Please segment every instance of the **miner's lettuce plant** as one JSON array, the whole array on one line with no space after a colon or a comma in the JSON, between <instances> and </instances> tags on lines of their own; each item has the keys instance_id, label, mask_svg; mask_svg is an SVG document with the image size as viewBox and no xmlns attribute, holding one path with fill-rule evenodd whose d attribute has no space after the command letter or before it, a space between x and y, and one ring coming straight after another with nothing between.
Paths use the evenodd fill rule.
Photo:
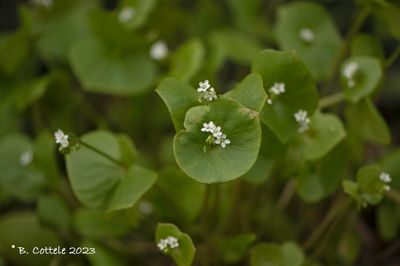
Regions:
<instances>
[{"instance_id":1,"label":"miner's lettuce plant","mask_svg":"<svg viewBox=\"0 0 400 266\"><path fill-rule=\"evenodd\" d=\"M259 0L191 1L138 0L100 1L35 0L18 6L19 25L15 32L0 33L0 265L179 265L249 265L253 266L390 265L397 262L397 240L400 229L400 152L398 148L398 79L400 48L400 5L398 1L364 0L323 3L319 1L263 1ZM89 248L95 253L43 255L19 254L12 246L26 248L52 246Z\"/></svg>"}]
</instances>

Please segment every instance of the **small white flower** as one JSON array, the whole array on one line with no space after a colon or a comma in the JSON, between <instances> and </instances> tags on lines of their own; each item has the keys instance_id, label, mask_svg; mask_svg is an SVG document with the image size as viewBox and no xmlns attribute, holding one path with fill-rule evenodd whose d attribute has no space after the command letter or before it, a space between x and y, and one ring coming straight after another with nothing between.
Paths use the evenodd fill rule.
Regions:
<instances>
[{"instance_id":1,"label":"small white flower","mask_svg":"<svg viewBox=\"0 0 400 266\"><path fill-rule=\"evenodd\" d=\"M59 129L54 133L55 141L58 144L60 144L60 149L65 148L67 148L69 144L69 136L62 131L62 130Z\"/></svg>"},{"instance_id":2,"label":"small white flower","mask_svg":"<svg viewBox=\"0 0 400 266\"><path fill-rule=\"evenodd\" d=\"M217 95L214 89L215 88L212 88L208 80L206 80L204 81L199 83L199 88L198 86L197 90L200 94L202 96L200 97L206 100L211 102L212 101L215 99L217 99Z\"/></svg>"},{"instance_id":3,"label":"small white flower","mask_svg":"<svg viewBox=\"0 0 400 266\"><path fill-rule=\"evenodd\" d=\"M218 98L217 97L215 90L212 88L210 88L209 91L204 92L203 94L203 98L209 101L211 101Z\"/></svg>"},{"instance_id":4,"label":"small white flower","mask_svg":"<svg viewBox=\"0 0 400 266\"><path fill-rule=\"evenodd\" d=\"M153 44L150 50L150 56L155 60L161 60L168 56L169 52L167 45L164 41L160 40Z\"/></svg>"},{"instance_id":5,"label":"small white flower","mask_svg":"<svg viewBox=\"0 0 400 266\"><path fill-rule=\"evenodd\" d=\"M133 19L136 13L136 10L132 7L125 7L119 12L118 17L119 21L122 23L126 23Z\"/></svg>"},{"instance_id":6,"label":"small white flower","mask_svg":"<svg viewBox=\"0 0 400 266\"><path fill-rule=\"evenodd\" d=\"M206 92L210 87L211 86L208 80L203 81L205 82L200 82L199 84L199 88L196 90L199 92Z\"/></svg>"},{"instance_id":7,"label":"small white flower","mask_svg":"<svg viewBox=\"0 0 400 266\"><path fill-rule=\"evenodd\" d=\"M390 183L392 180L389 174L385 172L382 172L379 177L380 180L385 183Z\"/></svg>"},{"instance_id":8,"label":"small white flower","mask_svg":"<svg viewBox=\"0 0 400 266\"><path fill-rule=\"evenodd\" d=\"M230 144L230 140L226 138L226 136L227 135L223 134L215 140L215 141L216 144L220 144L222 148L225 148L227 144Z\"/></svg>"},{"instance_id":9,"label":"small white flower","mask_svg":"<svg viewBox=\"0 0 400 266\"><path fill-rule=\"evenodd\" d=\"M164 239L160 239L160 240L157 245L158 247L161 251L165 251L167 248L171 248L171 249L179 247L179 243L177 238L172 236L168 236L168 237Z\"/></svg>"},{"instance_id":10,"label":"small white flower","mask_svg":"<svg viewBox=\"0 0 400 266\"><path fill-rule=\"evenodd\" d=\"M277 83L279 82L275 83L270 89L270 92L276 95L278 95L285 92L285 84L283 83Z\"/></svg>"},{"instance_id":11,"label":"small white flower","mask_svg":"<svg viewBox=\"0 0 400 266\"><path fill-rule=\"evenodd\" d=\"M53 4L53 0L33 0L32 2L37 5L38 5L42 6L46 8L50 8Z\"/></svg>"},{"instance_id":12,"label":"small white flower","mask_svg":"<svg viewBox=\"0 0 400 266\"><path fill-rule=\"evenodd\" d=\"M302 28L299 33L299 36L302 41L309 43L313 42L315 39L315 32L308 28Z\"/></svg>"},{"instance_id":13,"label":"small white flower","mask_svg":"<svg viewBox=\"0 0 400 266\"><path fill-rule=\"evenodd\" d=\"M307 111L301 110L300 110L294 114L295 119L299 124L300 126L298 130L301 134L309 129L310 119L309 119Z\"/></svg>"},{"instance_id":14,"label":"small white flower","mask_svg":"<svg viewBox=\"0 0 400 266\"><path fill-rule=\"evenodd\" d=\"M203 129L202 127L201 131L206 132L210 132L216 127L214 123L213 122L213 121L208 122L210 123L203 123Z\"/></svg>"},{"instance_id":15,"label":"small white flower","mask_svg":"<svg viewBox=\"0 0 400 266\"><path fill-rule=\"evenodd\" d=\"M25 152L21 154L20 159L20 165L24 167L28 166L32 161L33 159L33 154L31 150L29 150L25 151Z\"/></svg>"},{"instance_id":16,"label":"small white flower","mask_svg":"<svg viewBox=\"0 0 400 266\"><path fill-rule=\"evenodd\" d=\"M270 105L272 105L272 99L271 98L267 98L267 103Z\"/></svg>"},{"instance_id":17,"label":"small white flower","mask_svg":"<svg viewBox=\"0 0 400 266\"><path fill-rule=\"evenodd\" d=\"M350 62L344 67L342 75L347 79L347 86L351 88L355 86L355 84L354 77L359 68L359 65L355 62Z\"/></svg>"},{"instance_id":18,"label":"small white flower","mask_svg":"<svg viewBox=\"0 0 400 266\"><path fill-rule=\"evenodd\" d=\"M384 185L383 187L385 191L389 191L390 190L390 186L388 185Z\"/></svg>"}]
</instances>

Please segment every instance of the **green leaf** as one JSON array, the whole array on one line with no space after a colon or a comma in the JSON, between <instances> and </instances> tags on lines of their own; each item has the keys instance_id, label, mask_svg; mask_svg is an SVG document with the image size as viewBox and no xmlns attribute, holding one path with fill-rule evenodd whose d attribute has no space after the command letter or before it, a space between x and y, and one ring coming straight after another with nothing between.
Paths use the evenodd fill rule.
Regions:
<instances>
[{"instance_id":1,"label":"green leaf","mask_svg":"<svg viewBox=\"0 0 400 266\"><path fill-rule=\"evenodd\" d=\"M191 179L178 169L170 167L162 170L159 174L159 178L157 182L158 188L168 195L169 195L171 200L179 207L189 220L192 220L196 218L203 206L203 202L205 195L205 185L199 183ZM174 206L170 206L167 208L176 207Z\"/></svg>"},{"instance_id":2,"label":"green leaf","mask_svg":"<svg viewBox=\"0 0 400 266\"><path fill-rule=\"evenodd\" d=\"M342 65L341 70L341 80L344 92L345 99L351 102L357 102L371 94L378 86L382 78L382 68L381 64L379 60L375 58L367 56L353 56L345 61ZM344 69L351 63L357 64L358 68L355 72L353 79L354 85L350 87L349 81L344 75Z\"/></svg>"},{"instance_id":3,"label":"green leaf","mask_svg":"<svg viewBox=\"0 0 400 266\"><path fill-rule=\"evenodd\" d=\"M310 124L310 129L303 133L299 133L298 137L295 140L295 144L299 150L306 160L316 160L326 155L330 151L339 143L345 138L346 134L343 126L339 118L332 114L323 114L317 111L312 118Z\"/></svg>"},{"instance_id":4,"label":"green leaf","mask_svg":"<svg viewBox=\"0 0 400 266\"><path fill-rule=\"evenodd\" d=\"M319 80L327 78L337 57L342 45L342 40L328 12L319 4L311 2L302 1L302 2L289 3L278 8L277 19L275 30L277 41L281 49L289 51L295 50L307 66L316 80ZM301 31L307 29L312 31L313 39L309 41L305 40L301 37Z\"/></svg>"},{"instance_id":5,"label":"green leaf","mask_svg":"<svg viewBox=\"0 0 400 266\"><path fill-rule=\"evenodd\" d=\"M385 3L374 9L374 10L379 17L385 21L385 27L394 38L400 39L400 30L398 26L400 23L400 8L399 8L395 5L386 1L383 2Z\"/></svg>"},{"instance_id":6,"label":"green leaf","mask_svg":"<svg viewBox=\"0 0 400 266\"><path fill-rule=\"evenodd\" d=\"M151 87L156 75L156 68L154 62L145 54L138 52L132 52L112 51L112 48L104 46L105 44L96 39L88 37L80 40L74 43L71 49L69 58L72 68L80 81L83 85L84 89L90 92L103 93L115 95L133 95L145 92Z\"/></svg>"},{"instance_id":7,"label":"green leaf","mask_svg":"<svg viewBox=\"0 0 400 266\"><path fill-rule=\"evenodd\" d=\"M392 181L391 186L392 186L396 189L400 190L400 149L394 150L396 151L391 152L384 157L382 159L381 164L384 171L388 173L392 176Z\"/></svg>"},{"instance_id":8,"label":"green leaf","mask_svg":"<svg viewBox=\"0 0 400 266\"><path fill-rule=\"evenodd\" d=\"M380 234L385 240L392 240L396 238L398 231L399 233L400 223L400 216L397 208L391 204L385 203L386 204L381 204L379 205L376 213L375 212L376 217L377 227Z\"/></svg>"},{"instance_id":9,"label":"green leaf","mask_svg":"<svg viewBox=\"0 0 400 266\"><path fill-rule=\"evenodd\" d=\"M84 247L91 249L92 247L95 251L95 253L91 254L87 254L86 256L88 260L92 266L110 266L108 265L117 266L125 266L129 265L120 254L118 254L107 248L92 241L85 241L79 246Z\"/></svg>"},{"instance_id":10,"label":"green leaf","mask_svg":"<svg viewBox=\"0 0 400 266\"><path fill-rule=\"evenodd\" d=\"M359 191L359 187L357 183L353 181L349 180L344 180L342 183L345 193L349 194L352 197L356 200L359 205L360 206L361 206L363 202Z\"/></svg>"},{"instance_id":11,"label":"green leaf","mask_svg":"<svg viewBox=\"0 0 400 266\"><path fill-rule=\"evenodd\" d=\"M358 232L354 230L346 230L345 232L341 233L341 235L338 246L338 254L346 263L350 264L354 264L360 253L361 249L361 245L362 243L359 235L355 232Z\"/></svg>"},{"instance_id":12,"label":"green leaf","mask_svg":"<svg viewBox=\"0 0 400 266\"><path fill-rule=\"evenodd\" d=\"M356 134L364 140L383 145L389 145L391 140L390 132L389 128L384 119L379 112L370 98L365 98L357 104L347 104L345 111L346 116L349 125Z\"/></svg>"},{"instance_id":13,"label":"green leaf","mask_svg":"<svg viewBox=\"0 0 400 266\"><path fill-rule=\"evenodd\" d=\"M256 235L251 233L243 234L236 235L232 237L224 239L220 242L218 249L218 253L221 257L224 262L228 264L233 264L237 263L241 261L245 255L249 247L256 239Z\"/></svg>"},{"instance_id":14,"label":"green leaf","mask_svg":"<svg viewBox=\"0 0 400 266\"><path fill-rule=\"evenodd\" d=\"M302 61L297 57L295 53L289 52L283 52L271 50L264 50L257 56L253 62L252 68L252 72L260 73L263 79L264 88L268 90L277 82L285 83L285 92L278 96L274 97L272 105L265 104L260 116L261 120L275 133L282 142L286 142L297 132L298 124L294 118L294 114L301 109L307 111L310 116L314 113L318 104L318 95L315 84L311 75Z\"/></svg>"},{"instance_id":15,"label":"green leaf","mask_svg":"<svg viewBox=\"0 0 400 266\"><path fill-rule=\"evenodd\" d=\"M242 106L235 101L221 98L206 106L193 107L187 112L184 123L185 129L177 134L174 139L174 152L177 163L186 174L198 181L202 183L206 183L225 182L239 177L247 172L256 161L261 141L261 130L258 118L256 113ZM207 123L212 120L216 125L220 126L223 132L231 142L224 148L217 146L206 146L207 133L201 131L203 123Z\"/></svg>"},{"instance_id":16,"label":"green leaf","mask_svg":"<svg viewBox=\"0 0 400 266\"><path fill-rule=\"evenodd\" d=\"M24 266L37 265L49 265L51 260L54 258L54 255L35 255L31 252L34 247L44 247L48 246L55 247L61 245L55 234L51 231L40 226L35 213L27 211L20 211L18 212L14 212L7 214L1 216L0 221L0 250L1 254L7 254L7 257L15 264ZM16 249L22 246L29 254L20 255ZM16 248L12 250L12 245L16 245Z\"/></svg>"},{"instance_id":17,"label":"green leaf","mask_svg":"<svg viewBox=\"0 0 400 266\"><path fill-rule=\"evenodd\" d=\"M159 223L156 230L156 234L155 239L157 245L161 239L164 239L170 236L177 238L179 246L175 248L168 248L164 250L164 253L172 257L175 262L178 266L188 266L192 265L192 261L193 261L196 250L190 237L190 236L180 231L179 228L172 224L164 223Z\"/></svg>"},{"instance_id":18,"label":"green leaf","mask_svg":"<svg viewBox=\"0 0 400 266\"><path fill-rule=\"evenodd\" d=\"M288 266L299 266L303 265L305 258L304 254L302 250L296 243L292 242L287 242L282 245L282 249L285 260L285 265Z\"/></svg>"},{"instance_id":19,"label":"green leaf","mask_svg":"<svg viewBox=\"0 0 400 266\"><path fill-rule=\"evenodd\" d=\"M56 159L55 154L56 147L55 146L54 137L50 133L44 131L44 132L40 133L37 138L34 144L34 156L35 164L39 170L43 173L46 179L49 186L53 186L57 185L60 177L59 171Z\"/></svg>"},{"instance_id":20,"label":"green leaf","mask_svg":"<svg viewBox=\"0 0 400 266\"><path fill-rule=\"evenodd\" d=\"M22 162L24 155L33 156L33 146L30 140L26 136L18 134L10 134L0 140L0 170L1 174L0 179L0 183L4 190L19 199L25 201L29 201L39 194L45 184L45 179L41 172L38 171L30 160L34 160L33 157L28 160L25 166Z\"/></svg>"},{"instance_id":21,"label":"green leaf","mask_svg":"<svg viewBox=\"0 0 400 266\"><path fill-rule=\"evenodd\" d=\"M250 265L253 266L286 266L283 252L280 246L276 244L269 243L265 243L263 244L259 244L252 249L250 255Z\"/></svg>"},{"instance_id":22,"label":"green leaf","mask_svg":"<svg viewBox=\"0 0 400 266\"><path fill-rule=\"evenodd\" d=\"M376 36L364 33L363 34L359 34L355 36L352 40L351 45L351 55L354 56L370 56L382 60L384 59L384 52L381 44L379 39Z\"/></svg>"},{"instance_id":23,"label":"green leaf","mask_svg":"<svg viewBox=\"0 0 400 266\"><path fill-rule=\"evenodd\" d=\"M176 131L178 132L184 128L183 125L185 117L186 112L192 107L200 104L199 101L199 96L197 92L194 88L187 84L181 81L171 78L165 78L157 88L156 91L163 100L167 106L172 118Z\"/></svg>"},{"instance_id":24,"label":"green leaf","mask_svg":"<svg viewBox=\"0 0 400 266\"><path fill-rule=\"evenodd\" d=\"M136 11L135 12L131 19L127 21L126 26L130 29L136 29L141 27L145 25L153 10L156 6L157 4L157 0L145 0L147 1L139 0L123 0L120 5L119 12L125 8L132 8Z\"/></svg>"},{"instance_id":25,"label":"green leaf","mask_svg":"<svg viewBox=\"0 0 400 266\"><path fill-rule=\"evenodd\" d=\"M67 173L73 190L78 199L86 206L90 208L97 208L108 209L109 211L132 207L137 201L154 183L156 179L156 174L152 171L146 169L136 165L131 165L128 167L123 167L119 165L100 154L82 145L80 149L66 156ZM120 139L110 133L103 131L93 131L81 137L84 142L94 147L118 161L121 161L123 154L121 150Z\"/></svg>"},{"instance_id":26,"label":"green leaf","mask_svg":"<svg viewBox=\"0 0 400 266\"><path fill-rule=\"evenodd\" d=\"M247 108L255 111L260 112L264 105L267 98L267 95L263 87L263 82L261 76L258 74L254 73L248 75L244 80L235 86L232 90L228 91L225 95L226 96L233 99L237 101Z\"/></svg>"},{"instance_id":27,"label":"green leaf","mask_svg":"<svg viewBox=\"0 0 400 266\"><path fill-rule=\"evenodd\" d=\"M130 229L130 225L127 217L120 212L106 213L100 210L79 209L75 214L73 221L75 229L82 235L87 238L95 239L99 239L111 236L120 237L126 234Z\"/></svg>"},{"instance_id":28,"label":"green leaf","mask_svg":"<svg viewBox=\"0 0 400 266\"><path fill-rule=\"evenodd\" d=\"M66 204L60 196L54 195L43 195L38 198L37 205L37 212L40 220L43 224L57 227L63 229L68 229L71 223L71 217L70 213Z\"/></svg>"},{"instance_id":29,"label":"green leaf","mask_svg":"<svg viewBox=\"0 0 400 266\"><path fill-rule=\"evenodd\" d=\"M168 75L177 79L185 81L190 81L198 72L201 68L203 64L205 53L205 49L203 43L198 39L192 39L187 41L180 47L176 51L171 58L171 69Z\"/></svg>"},{"instance_id":30,"label":"green leaf","mask_svg":"<svg viewBox=\"0 0 400 266\"><path fill-rule=\"evenodd\" d=\"M29 56L31 52L30 42L30 38L28 30L24 29L20 29L14 33L7 35L1 39L0 46L0 58L2 58L0 65L0 70L8 75L13 74L19 70L26 61Z\"/></svg>"},{"instance_id":31,"label":"green leaf","mask_svg":"<svg viewBox=\"0 0 400 266\"><path fill-rule=\"evenodd\" d=\"M378 204L381 200L383 196L384 190L384 183L380 180L379 176L382 172L381 168L377 165L368 165L361 168L357 173L357 177L356 177L360 190L363 200L370 204L374 205Z\"/></svg>"},{"instance_id":32,"label":"green leaf","mask_svg":"<svg viewBox=\"0 0 400 266\"><path fill-rule=\"evenodd\" d=\"M308 203L316 202L323 198L325 194L324 188L318 175L317 175L313 173L306 173L299 176L298 180L297 191L299 195L302 200Z\"/></svg>"}]
</instances>

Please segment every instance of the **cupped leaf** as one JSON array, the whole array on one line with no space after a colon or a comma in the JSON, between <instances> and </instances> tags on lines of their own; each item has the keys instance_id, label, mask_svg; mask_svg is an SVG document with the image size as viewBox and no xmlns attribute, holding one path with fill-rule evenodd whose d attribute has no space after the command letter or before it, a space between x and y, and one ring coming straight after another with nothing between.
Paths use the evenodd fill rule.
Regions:
<instances>
[{"instance_id":1,"label":"cupped leaf","mask_svg":"<svg viewBox=\"0 0 400 266\"><path fill-rule=\"evenodd\" d=\"M186 112L192 107L200 104L199 100L199 96L195 89L186 83L182 81L177 80L173 78L165 78L157 88L156 91L164 101L171 115L176 131L182 130Z\"/></svg>"},{"instance_id":2,"label":"cupped leaf","mask_svg":"<svg viewBox=\"0 0 400 266\"><path fill-rule=\"evenodd\" d=\"M390 144L391 138L390 131L384 119L379 112L370 98L365 98L357 104L348 104L345 111L346 117L350 126L358 136L367 141L370 141L378 144L385 145Z\"/></svg>"},{"instance_id":3,"label":"cupped leaf","mask_svg":"<svg viewBox=\"0 0 400 266\"><path fill-rule=\"evenodd\" d=\"M176 78L180 80L188 81L192 79L198 72L202 66L204 58L205 53L205 49L203 43L198 39L193 39L186 42L180 47L177 50L171 57L171 69L168 75Z\"/></svg>"},{"instance_id":4,"label":"cupped leaf","mask_svg":"<svg viewBox=\"0 0 400 266\"><path fill-rule=\"evenodd\" d=\"M98 208L107 209L110 211L132 207L137 201L154 183L156 179L156 174L152 171L146 169L136 165L132 165L124 167L117 163L110 160L105 156L82 145L80 149L66 156L67 173L73 190L78 199L86 206L90 208ZM82 141L92 146L116 160L122 162L123 153L121 149L120 139L108 132L104 131L93 131L81 137Z\"/></svg>"},{"instance_id":5,"label":"cupped leaf","mask_svg":"<svg viewBox=\"0 0 400 266\"><path fill-rule=\"evenodd\" d=\"M357 102L371 94L378 86L381 80L382 76L382 68L381 64L379 60L375 58L367 56L355 56L346 60L343 64L341 68L341 80L344 91L345 99L351 102ZM349 78L345 76L345 71L349 64L354 64L356 67L352 78L349 81Z\"/></svg>"},{"instance_id":6,"label":"cupped leaf","mask_svg":"<svg viewBox=\"0 0 400 266\"><path fill-rule=\"evenodd\" d=\"M295 140L295 144L294 144L306 160L314 161L322 157L330 151L339 143L343 140L346 135L343 125L339 118L332 114L324 114L317 111L312 118L310 124L310 129L307 131L299 134Z\"/></svg>"},{"instance_id":7,"label":"cupped leaf","mask_svg":"<svg viewBox=\"0 0 400 266\"><path fill-rule=\"evenodd\" d=\"M267 95L264 89L263 84L262 78L258 73L254 73L248 75L244 80L235 86L232 90L228 91L225 95L226 96L233 99L237 101L247 108L255 111L260 112L264 105L267 98Z\"/></svg>"},{"instance_id":8,"label":"cupped leaf","mask_svg":"<svg viewBox=\"0 0 400 266\"><path fill-rule=\"evenodd\" d=\"M103 93L115 95L133 95L141 93L149 89L154 81L156 74L156 68L154 62L145 54L138 52L137 53L131 52L113 51L113 49L105 46L105 44L94 38L90 37L79 40L74 43L71 49L69 59L75 73L83 85L84 89L91 92Z\"/></svg>"},{"instance_id":9,"label":"cupped leaf","mask_svg":"<svg viewBox=\"0 0 400 266\"><path fill-rule=\"evenodd\" d=\"M228 99L221 98L206 106L193 107L187 113L185 119L185 129L177 134L174 139L174 152L177 163L184 172L199 182L206 183L225 182L239 177L247 172L256 161L261 141L261 130L258 118L257 113L246 108L235 101ZM206 141L209 135L201 130L203 123L207 123L211 121L221 128L222 131L231 142L224 148L218 145L207 145Z\"/></svg>"},{"instance_id":10,"label":"cupped leaf","mask_svg":"<svg viewBox=\"0 0 400 266\"><path fill-rule=\"evenodd\" d=\"M369 56L377 58L381 60L385 59L384 58L384 52L381 44L379 39L376 36L364 33L363 34L359 34L355 36L352 40L351 45L351 52L352 56Z\"/></svg>"},{"instance_id":11,"label":"cupped leaf","mask_svg":"<svg viewBox=\"0 0 400 266\"><path fill-rule=\"evenodd\" d=\"M190 237L190 236L180 231L179 228L172 224L164 223L159 223L157 227L156 232L155 240L157 244L160 243L160 240L165 239L169 237L175 237L178 242L178 247L172 248L168 247L162 251L172 257L175 262L178 266L188 266L192 265L192 261L193 261L196 250Z\"/></svg>"},{"instance_id":12,"label":"cupped leaf","mask_svg":"<svg viewBox=\"0 0 400 266\"><path fill-rule=\"evenodd\" d=\"M297 132L298 124L293 115L300 110L305 110L311 116L317 108L318 100L318 95L314 81L303 62L292 52L283 52L271 50L263 50L256 58L253 62L252 68L252 72L260 73L263 79L264 88L268 90L276 83L285 83L285 92L273 98L273 104L265 104L260 116L261 120L275 133L282 142L286 142Z\"/></svg>"},{"instance_id":13,"label":"cupped leaf","mask_svg":"<svg viewBox=\"0 0 400 266\"><path fill-rule=\"evenodd\" d=\"M279 46L285 50L295 50L310 70L314 78L318 80L324 79L328 76L342 45L342 40L328 12L319 4L311 2L302 1L284 5L278 8L277 21L275 29L276 36Z\"/></svg>"},{"instance_id":14,"label":"cupped leaf","mask_svg":"<svg viewBox=\"0 0 400 266\"><path fill-rule=\"evenodd\" d=\"M361 168L357 173L356 179L360 189L362 198L368 203L375 205L379 203L382 199L384 190L383 186L383 182L381 181L379 177L382 172L380 166L376 165L368 165Z\"/></svg>"}]
</instances>

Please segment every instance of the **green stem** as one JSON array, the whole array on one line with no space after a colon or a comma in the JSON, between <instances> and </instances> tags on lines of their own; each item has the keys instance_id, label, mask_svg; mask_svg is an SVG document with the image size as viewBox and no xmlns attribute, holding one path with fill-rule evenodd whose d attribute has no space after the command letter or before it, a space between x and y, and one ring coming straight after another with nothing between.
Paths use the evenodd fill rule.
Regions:
<instances>
[{"instance_id":1,"label":"green stem","mask_svg":"<svg viewBox=\"0 0 400 266\"><path fill-rule=\"evenodd\" d=\"M388 57L384 63L384 65L385 69L389 68L397 59L400 55L400 46L398 46L389 57Z\"/></svg>"},{"instance_id":2,"label":"green stem","mask_svg":"<svg viewBox=\"0 0 400 266\"><path fill-rule=\"evenodd\" d=\"M114 158L106 153L91 145L81 140L78 142L83 146L102 156L107 159L119 166L123 168L126 168L126 165L125 165L120 161Z\"/></svg>"},{"instance_id":3,"label":"green stem","mask_svg":"<svg viewBox=\"0 0 400 266\"><path fill-rule=\"evenodd\" d=\"M277 207L281 209L282 210L284 210L290 202L295 193L297 184L296 179L290 179L286 184L277 203Z\"/></svg>"},{"instance_id":4,"label":"green stem","mask_svg":"<svg viewBox=\"0 0 400 266\"><path fill-rule=\"evenodd\" d=\"M336 75L342 62L345 58L348 52L351 42L352 37L358 32L365 21L368 17L370 13L370 8L366 6L360 10L356 16L355 20L351 27L347 33L343 44L334 63L326 81L323 86L322 91L323 93L327 93L332 85L336 77Z\"/></svg>"},{"instance_id":5,"label":"green stem","mask_svg":"<svg viewBox=\"0 0 400 266\"><path fill-rule=\"evenodd\" d=\"M320 99L319 104L320 109L323 109L339 103L340 102L344 99L344 95L343 92L340 92Z\"/></svg>"}]
</instances>

